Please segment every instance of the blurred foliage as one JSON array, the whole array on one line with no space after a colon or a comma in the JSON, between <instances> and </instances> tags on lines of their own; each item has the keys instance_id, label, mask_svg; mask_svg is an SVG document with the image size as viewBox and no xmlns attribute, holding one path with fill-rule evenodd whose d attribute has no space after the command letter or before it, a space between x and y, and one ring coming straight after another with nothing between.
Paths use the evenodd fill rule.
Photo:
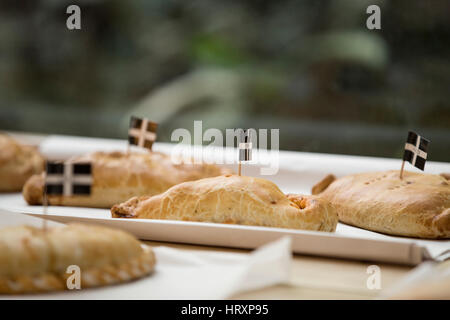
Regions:
<instances>
[{"instance_id":1,"label":"blurred foliage","mask_svg":"<svg viewBox=\"0 0 450 320\"><path fill-rule=\"evenodd\" d=\"M239 126L281 129L280 146L284 149L386 156L399 156L407 130L414 129L432 140L431 160L450 161L450 2L446 0L372 0L282 0L278 1L162 0L86 0L82 1L34 0L1 0L0 5L0 129L112 137L124 137L128 115L135 113L160 121L160 140L169 141L171 131L178 127L191 128L193 120L203 120L206 127L231 128ZM66 27L66 7L71 4L79 4L82 14L82 30L69 31ZM380 5L382 30L368 30L366 8L372 4Z\"/></svg>"}]
</instances>

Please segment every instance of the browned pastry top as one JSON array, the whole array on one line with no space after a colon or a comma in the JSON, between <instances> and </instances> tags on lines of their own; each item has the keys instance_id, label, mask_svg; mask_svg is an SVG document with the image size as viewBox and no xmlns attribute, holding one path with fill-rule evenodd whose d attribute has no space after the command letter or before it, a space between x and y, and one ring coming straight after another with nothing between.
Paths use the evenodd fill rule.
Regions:
<instances>
[{"instance_id":1,"label":"browned pastry top","mask_svg":"<svg viewBox=\"0 0 450 320\"><path fill-rule=\"evenodd\" d=\"M450 184L443 176L430 174L416 173L405 171L401 180L398 171L363 173L346 176L338 179L330 184L319 196L331 202L337 210L341 221L349 224L376 231L394 235L429 238L450 238Z\"/></svg>"},{"instance_id":2,"label":"browned pastry top","mask_svg":"<svg viewBox=\"0 0 450 320\"><path fill-rule=\"evenodd\" d=\"M10 137L0 133L0 192L9 192L20 191L28 178L34 174L42 172L44 165L44 160L35 147L22 145L18 143Z\"/></svg>"},{"instance_id":3,"label":"browned pastry top","mask_svg":"<svg viewBox=\"0 0 450 320\"><path fill-rule=\"evenodd\" d=\"M114 204L128 199L137 195L154 195L165 191L172 186L185 181L195 180L207 177L220 175L231 171L227 169L209 164L176 164L172 162L171 156L157 152L145 152L141 153L135 152L128 153L116 152L96 152L72 159L76 162L91 161L93 168L92 172L93 182L90 196L49 196L49 203L53 205L82 206L109 208ZM32 177L26 184L23 191L25 200L30 204L42 204L43 175Z\"/></svg>"}]
</instances>

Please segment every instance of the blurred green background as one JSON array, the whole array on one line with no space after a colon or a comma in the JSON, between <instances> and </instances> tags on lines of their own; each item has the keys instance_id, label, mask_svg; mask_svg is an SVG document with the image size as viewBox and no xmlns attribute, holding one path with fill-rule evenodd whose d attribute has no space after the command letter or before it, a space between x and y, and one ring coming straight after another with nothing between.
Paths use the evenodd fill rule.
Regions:
<instances>
[{"instance_id":1,"label":"blurred green background","mask_svg":"<svg viewBox=\"0 0 450 320\"><path fill-rule=\"evenodd\" d=\"M172 130L180 127L192 129L194 120L203 120L203 128L280 128L280 149L391 157L401 157L408 129L412 129L431 140L428 159L450 162L450 0L398 0L394 1L338 0L225 1L141 0L120 1L2 0L0 4L0 130L7 130L103 137L125 138L129 114L145 116L160 123L159 141L169 141ZM372 4L381 6L381 30L368 30L366 7ZM81 7L81 30L68 30L66 9L72 3Z\"/></svg>"}]
</instances>

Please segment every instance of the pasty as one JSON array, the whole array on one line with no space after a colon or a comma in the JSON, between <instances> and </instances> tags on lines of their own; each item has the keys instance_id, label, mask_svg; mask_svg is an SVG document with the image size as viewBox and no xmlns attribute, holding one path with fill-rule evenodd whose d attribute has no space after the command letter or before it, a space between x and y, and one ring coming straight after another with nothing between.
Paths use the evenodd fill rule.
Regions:
<instances>
[{"instance_id":1,"label":"pasty","mask_svg":"<svg viewBox=\"0 0 450 320\"><path fill-rule=\"evenodd\" d=\"M132 153L128 154L119 152L98 152L77 158L73 161L86 162L91 162L93 180L91 188L91 194L87 196L82 195L66 196L48 195L49 205L77 206L86 207L108 208L117 203L125 201L134 196L147 195L155 195L163 192L172 186L182 182L230 173L230 170L215 165L205 164L173 164L170 155L163 154L158 152ZM23 195L28 204L33 205L42 204L44 178L43 174L33 176L28 180L23 189Z\"/></svg>"},{"instance_id":2,"label":"pasty","mask_svg":"<svg viewBox=\"0 0 450 320\"><path fill-rule=\"evenodd\" d=\"M50 228L46 230L29 226L8 227L0 230L0 294L32 293L67 289L67 280L74 272L68 266L77 266L79 270L81 289L118 283L142 277L152 272L155 264L155 257L150 247L142 247L140 242L131 235L123 231L102 227L79 224L70 224L60 227Z\"/></svg>"},{"instance_id":3,"label":"pasty","mask_svg":"<svg viewBox=\"0 0 450 320\"><path fill-rule=\"evenodd\" d=\"M0 134L0 192L15 192L20 191L29 177L42 171L44 167L44 160L35 147L22 145L18 143L13 139L6 135Z\"/></svg>"},{"instance_id":4,"label":"pasty","mask_svg":"<svg viewBox=\"0 0 450 320\"><path fill-rule=\"evenodd\" d=\"M163 219L223 223L262 226L323 231L335 231L338 219L334 209L329 203L315 196L286 195L272 182L258 178L233 175L224 175L180 184L173 187L162 194L150 197L134 197L124 203L113 206L111 210L113 218L132 218Z\"/></svg>"},{"instance_id":5,"label":"pasty","mask_svg":"<svg viewBox=\"0 0 450 320\"><path fill-rule=\"evenodd\" d=\"M329 184L319 196L323 199L329 201L336 208L340 221L362 228L392 235L425 238L450 238L450 183L443 176L430 174L416 173L404 171L402 181L399 177L399 171L388 171L384 172L364 173L351 175L340 178Z\"/></svg>"}]
</instances>

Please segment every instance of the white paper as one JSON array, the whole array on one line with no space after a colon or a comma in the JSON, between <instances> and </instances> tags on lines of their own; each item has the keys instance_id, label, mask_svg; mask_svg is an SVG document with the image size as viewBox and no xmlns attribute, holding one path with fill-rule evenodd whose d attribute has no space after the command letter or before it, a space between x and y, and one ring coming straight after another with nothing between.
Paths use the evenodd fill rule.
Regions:
<instances>
[{"instance_id":1,"label":"white paper","mask_svg":"<svg viewBox=\"0 0 450 320\"><path fill-rule=\"evenodd\" d=\"M363 238L367 239L390 240L396 241L399 240L405 240L411 243L415 243L419 246L426 248L431 258L439 261L449 257L443 255L450 249L450 240L430 240L411 238L391 236L347 225L342 223L338 223L336 234L345 235Z\"/></svg>"}]
</instances>

